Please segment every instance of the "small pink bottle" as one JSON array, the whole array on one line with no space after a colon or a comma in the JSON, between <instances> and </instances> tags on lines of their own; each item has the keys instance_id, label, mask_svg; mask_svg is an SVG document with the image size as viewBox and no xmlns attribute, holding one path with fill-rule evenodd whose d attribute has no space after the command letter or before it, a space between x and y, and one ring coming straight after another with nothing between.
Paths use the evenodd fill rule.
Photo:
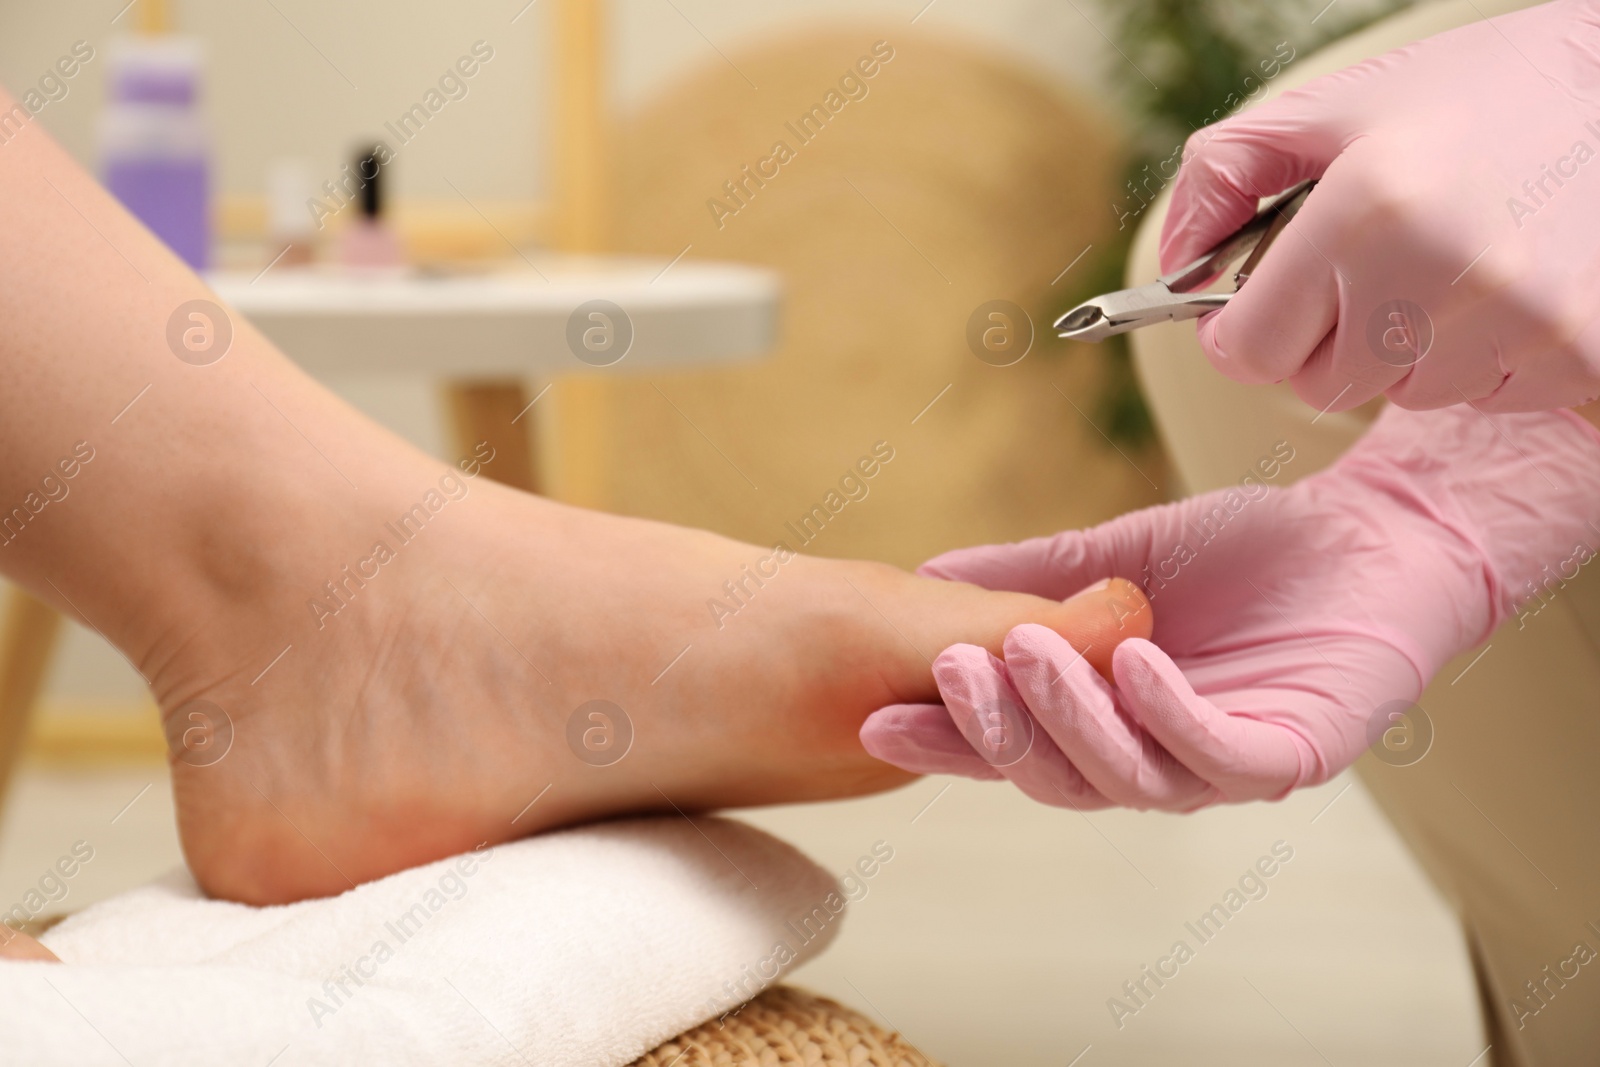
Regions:
<instances>
[{"instance_id":1,"label":"small pink bottle","mask_svg":"<svg viewBox=\"0 0 1600 1067\"><path fill-rule=\"evenodd\" d=\"M339 236L337 259L343 265L359 269L390 268L402 265L404 261L403 250L398 237L383 217L382 169L375 148L364 153L356 162L356 174L362 182L359 191L359 215L344 227Z\"/></svg>"}]
</instances>

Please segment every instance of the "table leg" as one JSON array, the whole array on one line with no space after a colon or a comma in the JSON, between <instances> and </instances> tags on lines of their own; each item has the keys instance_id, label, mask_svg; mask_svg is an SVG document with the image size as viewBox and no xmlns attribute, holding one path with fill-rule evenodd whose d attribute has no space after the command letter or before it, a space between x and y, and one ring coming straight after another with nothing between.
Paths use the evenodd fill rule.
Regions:
<instances>
[{"instance_id":1,"label":"table leg","mask_svg":"<svg viewBox=\"0 0 1600 1067\"><path fill-rule=\"evenodd\" d=\"M554 463L556 474L551 494L565 503L597 510L608 510L610 505L608 474L611 445L610 418L610 383L595 377L571 376L558 382L550 398L556 402L552 415L556 431Z\"/></svg>"},{"instance_id":2,"label":"table leg","mask_svg":"<svg viewBox=\"0 0 1600 1067\"><path fill-rule=\"evenodd\" d=\"M2 805L28 733L28 727L44 682L52 655L60 636L62 620L56 610L14 585L8 590L3 625L0 635L0 801Z\"/></svg>"},{"instance_id":3,"label":"table leg","mask_svg":"<svg viewBox=\"0 0 1600 1067\"><path fill-rule=\"evenodd\" d=\"M480 442L487 441L494 449L495 459L483 468L484 474L497 481L529 492L540 493L545 489L533 445L532 422L536 411L528 406L531 399L522 383L514 381L453 382L446 390L456 449L460 456L470 456Z\"/></svg>"},{"instance_id":4,"label":"table leg","mask_svg":"<svg viewBox=\"0 0 1600 1067\"><path fill-rule=\"evenodd\" d=\"M611 247L612 176L607 141L610 118L607 112L607 37L609 5L602 0L557 0L552 12L550 70L553 76L551 127L552 133L553 245L563 253L597 254ZM610 506L607 481L610 439L608 383L593 377L571 376L556 385L551 494L568 504L604 510Z\"/></svg>"}]
</instances>

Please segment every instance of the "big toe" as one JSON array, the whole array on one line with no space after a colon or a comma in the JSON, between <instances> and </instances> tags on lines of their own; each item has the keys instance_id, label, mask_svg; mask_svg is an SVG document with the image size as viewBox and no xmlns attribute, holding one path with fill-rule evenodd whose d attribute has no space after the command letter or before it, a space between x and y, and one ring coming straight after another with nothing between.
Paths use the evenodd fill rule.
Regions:
<instances>
[{"instance_id":1,"label":"big toe","mask_svg":"<svg viewBox=\"0 0 1600 1067\"><path fill-rule=\"evenodd\" d=\"M949 638L941 647L956 643L969 643L983 647L996 656L1002 655L1006 635L1015 627L1029 622L1043 625L1059 634L1106 679L1112 679L1111 659L1117 646L1132 637L1149 638L1154 620L1149 602L1136 584L1121 578L1114 578L1059 602L1026 594L989 592L952 582L952 594L964 603L947 619Z\"/></svg>"}]
</instances>

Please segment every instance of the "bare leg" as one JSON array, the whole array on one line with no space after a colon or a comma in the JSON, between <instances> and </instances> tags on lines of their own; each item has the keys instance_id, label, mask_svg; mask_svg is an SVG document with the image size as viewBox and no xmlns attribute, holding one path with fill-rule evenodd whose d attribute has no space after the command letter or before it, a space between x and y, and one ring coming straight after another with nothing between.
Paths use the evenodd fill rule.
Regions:
<instances>
[{"instance_id":1,"label":"bare leg","mask_svg":"<svg viewBox=\"0 0 1600 1067\"><path fill-rule=\"evenodd\" d=\"M928 659L958 639L992 645L1020 620L1045 621L1104 657L1118 637L1147 632L1149 617L1111 604L1138 595L1120 587L1068 606L914 578L881 565L798 558L781 565L734 618L716 619L706 603L770 552L700 532L575 510L474 478L422 454L356 414L305 376L238 317L226 357L204 366L177 357L167 335L174 311L208 291L32 124L0 151L0 508L0 570L63 611L96 626L144 674L167 718L182 840L194 873L211 893L261 903L322 894L486 842L619 812L704 808L847 795L895 786L906 776L865 756L855 735L864 716L882 704L937 698ZM586 750L592 699L621 707L634 738L620 761Z\"/></svg>"}]
</instances>

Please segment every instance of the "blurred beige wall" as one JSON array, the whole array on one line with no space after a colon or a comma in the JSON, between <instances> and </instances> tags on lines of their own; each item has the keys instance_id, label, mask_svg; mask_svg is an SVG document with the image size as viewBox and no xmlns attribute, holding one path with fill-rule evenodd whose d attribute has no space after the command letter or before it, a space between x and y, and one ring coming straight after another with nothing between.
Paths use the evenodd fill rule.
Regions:
<instances>
[{"instance_id":1,"label":"blurred beige wall","mask_svg":"<svg viewBox=\"0 0 1600 1067\"><path fill-rule=\"evenodd\" d=\"M447 177L471 196L539 196L544 189L548 0L406 0L331 4L305 0L169 0L179 29L202 37L210 53L205 104L217 131L219 188L231 193L261 193L268 162L283 155L304 157L319 174L335 172L352 144L374 135L432 85L446 66L479 38L496 48L495 58L474 81L468 99L451 105L407 151L396 173L396 193L408 196L451 197ZM1104 69L1105 43L1070 7L1041 0L780 0L617 0L611 4L610 90L617 108L634 108L669 82L712 63L750 38L785 35L818 18L854 17L907 24L926 6L916 24L988 43L1057 78L1092 83ZM32 83L78 38L100 47L137 21L138 3L112 22L128 0L74 0L65 4L5 0L0 5L0 82L15 92ZM41 113L43 123L85 163L92 163L93 127L101 96L102 63L91 63L72 83L70 95Z\"/></svg>"}]
</instances>

